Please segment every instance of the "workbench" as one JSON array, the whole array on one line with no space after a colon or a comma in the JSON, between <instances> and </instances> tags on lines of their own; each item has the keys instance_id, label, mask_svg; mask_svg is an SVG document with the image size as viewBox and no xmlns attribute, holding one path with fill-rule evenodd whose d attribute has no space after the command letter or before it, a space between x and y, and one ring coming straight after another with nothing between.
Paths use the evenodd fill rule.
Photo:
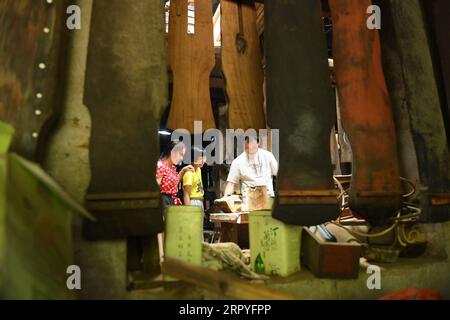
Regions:
<instances>
[{"instance_id":1,"label":"workbench","mask_svg":"<svg viewBox=\"0 0 450 320\"><path fill-rule=\"evenodd\" d=\"M220 242L233 242L239 245L243 249L249 249L249 239L248 216L248 212L242 212L238 213L222 213L210 214L210 222L213 222L215 225L215 232L220 234Z\"/></svg>"}]
</instances>

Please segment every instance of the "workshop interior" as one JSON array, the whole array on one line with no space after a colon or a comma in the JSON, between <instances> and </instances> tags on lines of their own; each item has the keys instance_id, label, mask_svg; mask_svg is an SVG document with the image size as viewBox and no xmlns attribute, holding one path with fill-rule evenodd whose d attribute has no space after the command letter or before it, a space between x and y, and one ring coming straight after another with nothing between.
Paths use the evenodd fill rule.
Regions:
<instances>
[{"instance_id":1,"label":"workshop interior","mask_svg":"<svg viewBox=\"0 0 450 320\"><path fill-rule=\"evenodd\" d=\"M0 299L19 300L218 300L222 299L253 300L437 300L450 298L450 37L448 25L450 0L0 0Z\"/></svg>"}]
</instances>

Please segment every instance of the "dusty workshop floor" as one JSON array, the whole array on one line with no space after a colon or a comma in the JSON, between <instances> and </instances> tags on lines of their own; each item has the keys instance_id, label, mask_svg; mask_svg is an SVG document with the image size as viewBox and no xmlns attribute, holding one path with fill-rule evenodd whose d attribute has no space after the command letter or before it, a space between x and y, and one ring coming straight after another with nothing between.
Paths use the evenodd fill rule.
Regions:
<instances>
[{"instance_id":1,"label":"dusty workshop floor","mask_svg":"<svg viewBox=\"0 0 450 320\"><path fill-rule=\"evenodd\" d=\"M450 222L443 224L429 225L430 231L434 237L430 237L429 250L429 256L412 259L401 259L391 264L378 264L385 270L381 270L381 290L368 290L367 285L368 275L365 270L360 270L358 279L345 280L323 279L316 278L305 266L299 273L286 278L275 277L266 282L267 287L274 290L287 292L295 295L302 299L375 299L392 292L407 288L427 288L439 291L444 299L450 299L450 259L445 258L450 256ZM79 299L175 299L179 300L186 299L223 299L227 298L214 293L180 282L149 290L138 290L126 291L125 286L126 273L124 261L126 261L126 245L124 241L111 241L95 243L80 241L75 254L83 271L82 288L79 295Z\"/></svg>"},{"instance_id":2,"label":"dusty workshop floor","mask_svg":"<svg viewBox=\"0 0 450 320\"><path fill-rule=\"evenodd\" d=\"M370 275L366 270L361 268L357 279L342 280L316 278L304 265L301 271L289 277L273 277L265 283L267 287L274 290L287 292L295 295L302 299L319 299L323 300L334 299L348 299L352 300L369 299L376 299L384 295L407 288L425 288L437 290L444 299L450 299L450 253L450 222L442 224L427 225L429 243L426 256L418 258L402 258L391 264L376 264L381 267L381 290L368 290L367 281ZM126 293L126 299L226 299L215 293L181 283L177 283L169 288L152 290L132 291Z\"/></svg>"},{"instance_id":3,"label":"dusty workshop floor","mask_svg":"<svg viewBox=\"0 0 450 320\"><path fill-rule=\"evenodd\" d=\"M450 264L448 259L418 258L414 259L402 259L393 264L379 264L384 270L381 274L381 290L368 290L367 285L368 275L365 270L361 270L358 279L344 280L322 279L317 278L308 270L304 267L299 273L286 278L273 278L266 283L268 288L291 293L296 295L303 299L375 299L386 294L406 288L431 288L440 292L445 299L450 299ZM141 290L131 291L126 294L126 299L226 299L218 294L178 282L166 288L158 288L150 290Z\"/></svg>"}]
</instances>

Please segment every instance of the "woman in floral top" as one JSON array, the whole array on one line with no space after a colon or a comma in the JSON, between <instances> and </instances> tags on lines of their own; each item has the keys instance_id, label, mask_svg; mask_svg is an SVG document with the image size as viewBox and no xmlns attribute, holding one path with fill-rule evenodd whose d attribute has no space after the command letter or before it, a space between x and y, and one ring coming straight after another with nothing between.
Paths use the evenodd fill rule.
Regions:
<instances>
[{"instance_id":1,"label":"woman in floral top","mask_svg":"<svg viewBox=\"0 0 450 320\"><path fill-rule=\"evenodd\" d=\"M180 164L186 152L186 147L182 142L176 141L170 141L168 146L161 156L157 164L156 173L156 180L161 189L162 203L164 206L173 205L180 205L182 204L181 200L177 197L179 183L185 172L190 171L194 171L194 169L191 165L184 167L178 174L176 167L176 165Z\"/></svg>"}]
</instances>

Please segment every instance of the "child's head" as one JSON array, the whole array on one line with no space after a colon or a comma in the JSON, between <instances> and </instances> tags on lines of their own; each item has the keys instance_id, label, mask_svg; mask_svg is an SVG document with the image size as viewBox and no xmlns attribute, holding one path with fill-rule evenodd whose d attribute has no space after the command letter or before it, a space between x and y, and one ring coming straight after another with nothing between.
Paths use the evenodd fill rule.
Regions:
<instances>
[{"instance_id":1,"label":"child's head","mask_svg":"<svg viewBox=\"0 0 450 320\"><path fill-rule=\"evenodd\" d=\"M198 146L193 146L191 149L191 153L192 165L198 168L202 168L203 166L206 162L206 158L205 153L203 148Z\"/></svg>"}]
</instances>

